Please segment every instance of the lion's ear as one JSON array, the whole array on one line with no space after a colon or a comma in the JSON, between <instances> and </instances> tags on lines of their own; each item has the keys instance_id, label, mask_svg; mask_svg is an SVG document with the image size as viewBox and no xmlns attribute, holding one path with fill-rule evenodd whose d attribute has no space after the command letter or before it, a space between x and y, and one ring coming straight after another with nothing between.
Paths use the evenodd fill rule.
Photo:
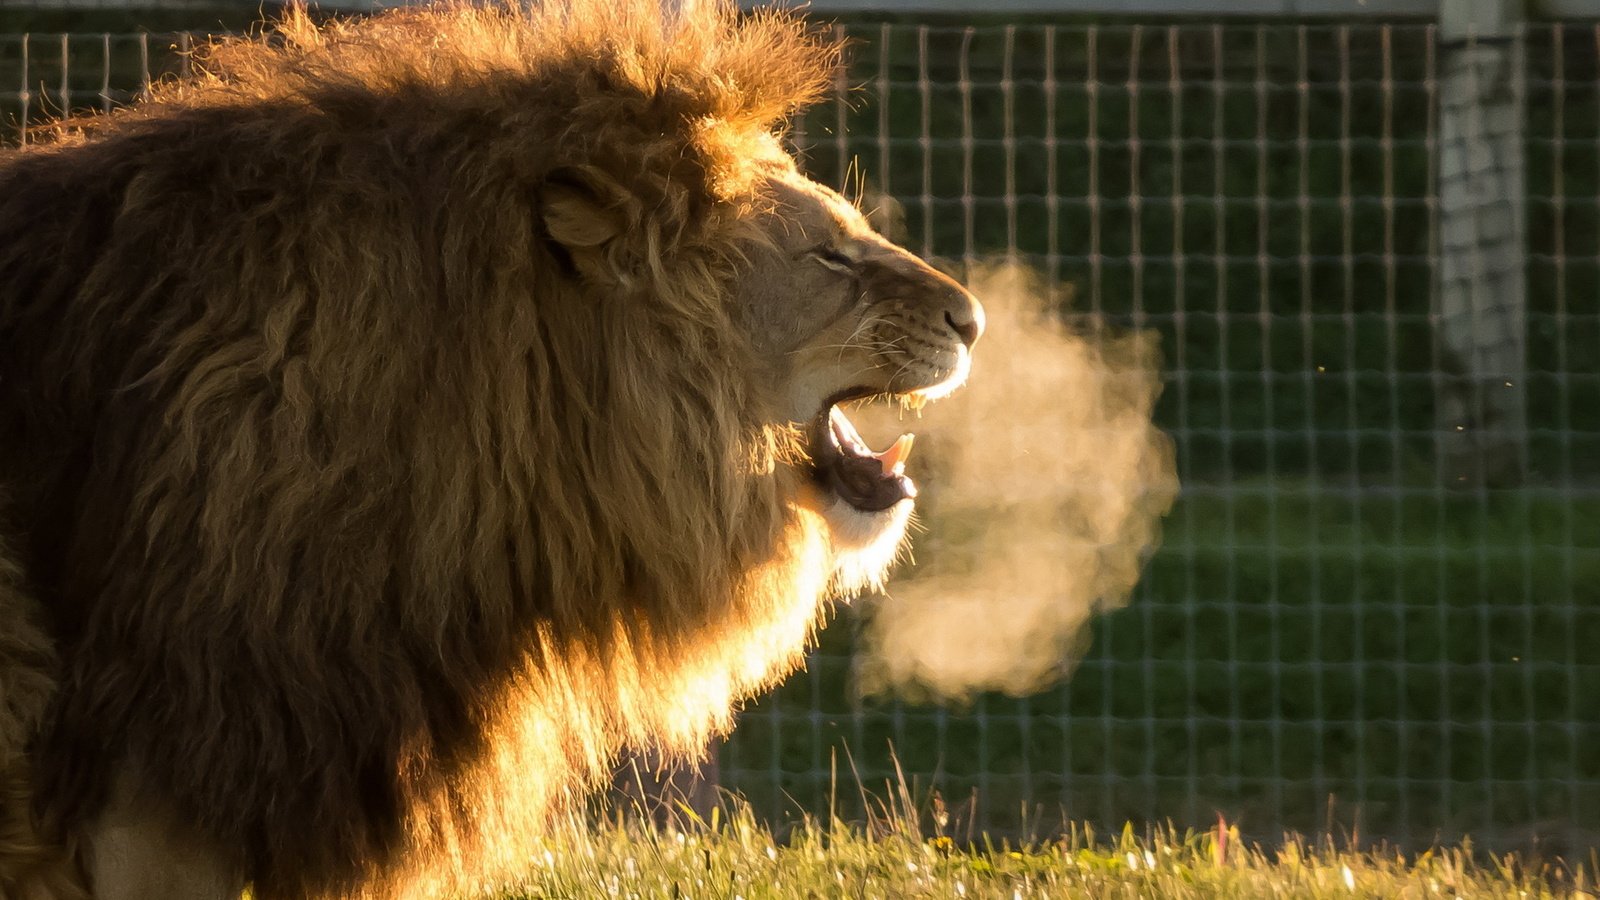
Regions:
<instances>
[{"instance_id":1,"label":"lion's ear","mask_svg":"<svg viewBox=\"0 0 1600 900\"><path fill-rule=\"evenodd\" d=\"M626 193L622 187L600 172L591 168L568 167L552 173L546 180L541 190L541 212L547 233L571 252L599 248L620 234L624 227Z\"/></svg>"}]
</instances>

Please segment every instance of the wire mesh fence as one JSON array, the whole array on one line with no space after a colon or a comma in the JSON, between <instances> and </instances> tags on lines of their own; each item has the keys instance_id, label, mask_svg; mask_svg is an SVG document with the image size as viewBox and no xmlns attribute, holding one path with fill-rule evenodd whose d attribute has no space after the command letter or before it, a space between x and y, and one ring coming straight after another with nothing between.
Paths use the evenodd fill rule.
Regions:
<instances>
[{"instance_id":1,"label":"wire mesh fence","mask_svg":"<svg viewBox=\"0 0 1600 900\"><path fill-rule=\"evenodd\" d=\"M962 24L852 21L840 26L855 45L836 100L811 111L794 136L812 174L828 183L862 182L899 200L912 248L967 263L995 253L1020 257L1047 275L1062 306L1161 334L1168 372L1158 420L1175 438L1184 491L1132 604L1095 621L1085 657L1060 687L1024 698L985 694L960 707L860 696L853 661L865 607L842 613L802 674L750 707L721 753L721 779L773 820L858 806L857 779L872 791L903 772L915 792L938 791L959 826L1042 835L1069 818L1112 828L1127 820L1204 826L1221 813L1257 837L1334 827L1413 844L1470 833L1492 846L1591 847L1600 836L1600 136L1600 25L1570 22L1529 25L1513 91L1520 189L1515 280L1524 293L1513 316L1483 317L1521 351L1516 471L1494 478L1465 474L1447 447L1454 431L1485 429L1455 397L1472 372L1443 329L1442 167L1479 151L1440 129L1458 46L1425 22ZM150 78L182 72L186 37L30 34L0 37L0 98L12 130L62 109L106 109L129 100Z\"/></svg>"},{"instance_id":2,"label":"wire mesh fence","mask_svg":"<svg viewBox=\"0 0 1600 900\"><path fill-rule=\"evenodd\" d=\"M1600 550L1595 199L1598 30L1564 23L1531 28L1516 127L1526 154L1525 308L1502 326L1501 342L1526 347L1526 469L1509 483L1471 483L1442 446L1477 423L1445 412L1464 366L1441 335L1440 162L1481 148L1441 142L1440 108L1454 54L1431 24L1129 24L960 27L868 24L849 29L860 45L839 104L808 119L805 136L813 172L837 180L852 166L905 203L909 234L924 252L964 257L1015 251L1072 288L1069 305L1162 334L1170 370L1159 418L1176 438L1185 491L1135 602L1097 622L1087 657L1059 691L1018 700L990 695L959 711L850 700L848 633L836 629L808 674L757 707L723 759L727 779L779 808L819 809L831 779L829 748L846 743L871 782L890 774L885 746L948 797L975 791L977 825L1016 828L1073 815L1113 827L1125 820L1202 824L1220 811L1262 834L1339 825L1408 843L1473 833L1493 841L1594 841L1600 784L1594 690L1600 687L1600 595L1592 585Z\"/></svg>"}]
</instances>

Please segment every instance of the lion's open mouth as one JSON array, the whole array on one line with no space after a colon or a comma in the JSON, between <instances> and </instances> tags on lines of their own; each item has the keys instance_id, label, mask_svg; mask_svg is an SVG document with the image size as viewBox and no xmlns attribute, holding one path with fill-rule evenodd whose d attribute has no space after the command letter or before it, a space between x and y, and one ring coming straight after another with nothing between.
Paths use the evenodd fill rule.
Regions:
<instances>
[{"instance_id":1,"label":"lion's open mouth","mask_svg":"<svg viewBox=\"0 0 1600 900\"><path fill-rule=\"evenodd\" d=\"M864 512L880 512L916 495L916 485L904 472L904 465L911 451L914 435L904 433L888 449L874 452L865 442L849 419L836 403L828 403L812 422L810 428L810 444L815 476L821 484L853 507Z\"/></svg>"}]
</instances>

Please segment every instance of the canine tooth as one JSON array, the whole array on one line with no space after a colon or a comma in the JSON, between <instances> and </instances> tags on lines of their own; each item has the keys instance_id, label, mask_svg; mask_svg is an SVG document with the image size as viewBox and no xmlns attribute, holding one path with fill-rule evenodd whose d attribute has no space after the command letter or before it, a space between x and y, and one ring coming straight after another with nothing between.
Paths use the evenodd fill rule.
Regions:
<instances>
[{"instance_id":1,"label":"canine tooth","mask_svg":"<svg viewBox=\"0 0 1600 900\"><path fill-rule=\"evenodd\" d=\"M830 412L831 423L840 439L841 446L848 444L857 451L858 455L872 453L852 422L840 408L834 407Z\"/></svg>"},{"instance_id":2,"label":"canine tooth","mask_svg":"<svg viewBox=\"0 0 1600 900\"><path fill-rule=\"evenodd\" d=\"M909 457L914 441L914 434L907 433L902 435L891 447L876 456L881 465L884 476L898 476L904 473L905 460Z\"/></svg>"}]
</instances>

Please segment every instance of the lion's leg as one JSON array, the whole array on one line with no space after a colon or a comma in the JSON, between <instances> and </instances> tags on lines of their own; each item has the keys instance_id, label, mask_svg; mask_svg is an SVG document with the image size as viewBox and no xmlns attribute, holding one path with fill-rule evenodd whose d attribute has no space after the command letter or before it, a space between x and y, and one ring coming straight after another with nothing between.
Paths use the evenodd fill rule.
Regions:
<instances>
[{"instance_id":1,"label":"lion's leg","mask_svg":"<svg viewBox=\"0 0 1600 900\"><path fill-rule=\"evenodd\" d=\"M222 854L155 804L144 801L121 784L107 809L88 831L86 853L95 900L232 900L242 893L242 881L225 862Z\"/></svg>"},{"instance_id":2,"label":"lion's leg","mask_svg":"<svg viewBox=\"0 0 1600 900\"><path fill-rule=\"evenodd\" d=\"M78 868L67 849L40 834L35 820L29 747L36 737L56 686L55 646L41 626L37 602L23 590L23 568L0 535L0 896L9 900L80 900L87 897Z\"/></svg>"},{"instance_id":3,"label":"lion's leg","mask_svg":"<svg viewBox=\"0 0 1600 900\"><path fill-rule=\"evenodd\" d=\"M0 773L0 898L7 900L90 900L80 869L67 848L45 839L36 829L32 808L32 794L24 765Z\"/></svg>"}]
</instances>

